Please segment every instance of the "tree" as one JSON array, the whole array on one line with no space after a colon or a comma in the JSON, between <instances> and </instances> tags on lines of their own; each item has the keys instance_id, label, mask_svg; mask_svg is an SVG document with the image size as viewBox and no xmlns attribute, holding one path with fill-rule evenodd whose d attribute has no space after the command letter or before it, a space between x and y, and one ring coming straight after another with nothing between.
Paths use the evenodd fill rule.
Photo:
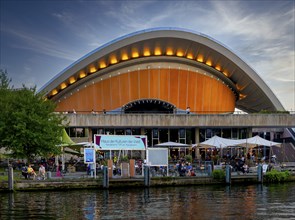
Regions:
<instances>
[{"instance_id":1,"label":"tree","mask_svg":"<svg viewBox=\"0 0 295 220\"><path fill-rule=\"evenodd\" d=\"M45 99L41 94L36 93L36 88L28 88L24 86L20 89L13 89L9 87L10 80L8 79L7 74L1 70L0 84L0 148L5 148L9 153L10 151L13 158L25 158L30 161L37 156L46 157L53 154L60 154L60 148L55 146L61 143L62 129L63 129L62 122L64 118L61 115L54 113L56 105L50 100Z\"/></svg>"},{"instance_id":2,"label":"tree","mask_svg":"<svg viewBox=\"0 0 295 220\"><path fill-rule=\"evenodd\" d=\"M9 87L9 85L11 81L11 79L6 76L8 75L6 69L5 71L1 69L0 70L0 88L3 89L8 89Z\"/></svg>"}]
</instances>

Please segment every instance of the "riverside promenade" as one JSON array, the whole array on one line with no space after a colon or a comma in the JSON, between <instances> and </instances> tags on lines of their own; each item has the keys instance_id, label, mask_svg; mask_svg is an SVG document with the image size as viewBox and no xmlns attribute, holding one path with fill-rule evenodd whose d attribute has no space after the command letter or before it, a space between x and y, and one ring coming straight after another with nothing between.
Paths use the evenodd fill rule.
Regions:
<instances>
[{"instance_id":1,"label":"riverside promenade","mask_svg":"<svg viewBox=\"0 0 295 220\"><path fill-rule=\"evenodd\" d=\"M67 173L61 177L57 177L55 173L51 173L51 177L44 180L30 180L22 179L13 181L13 191L28 191L51 190L65 190L88 189L105 189L103 177L101 175L96 178L90 176L83 172L77 172L73 173ZM224 185L229 184L223 179L215 179L207 174L201 174L196 176L182 177L174 177L170 176L160 177L150 177L148 186L145 183L145 178L142 176L138 176L130 178L123 178L119 176L116 176L108 180L108 189L119 188L131 189L135 187L161 187L174 186L197 185L214 185L212 184ZM231 184L260 184L260 182L257 173L240 174L236 172L231 172ZM0 191L10 191L8 181L2 181L0 184ZM295 181L295 176L294 174L290 176L289 181Z\"/></svg>"}]
</instances>

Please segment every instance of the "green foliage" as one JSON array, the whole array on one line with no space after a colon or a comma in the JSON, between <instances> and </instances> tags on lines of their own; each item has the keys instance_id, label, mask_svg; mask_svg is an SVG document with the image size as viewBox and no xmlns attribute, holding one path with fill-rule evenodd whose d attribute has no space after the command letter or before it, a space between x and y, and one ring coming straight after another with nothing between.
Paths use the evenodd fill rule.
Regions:
<instances>
[{"instance_id":1,"label":"green foliage","mask_svg":"<svg viewBox=\"0 0 295 220\"><path fill-rule=\"evenodd\" d=\"M125 156L121 156L120 161L123 162L129 162L129 159L127 155Z\"/></svg>"},{"instance_id":2,"label":"green foliage","mask_svg":"<svg viewBox=\"0 0 295 220\"><path fill-rule=\"evenodd\" d=\"M7 75L8 75L6 69L4 72L1 68L0 70L0 89L8 89L9 87L9 85L11 81L10 77L9 79Z\"/></svg>"},{"instance_id":3,"label":"green foliage","mask_svg":"<svg viewBox=\"0 0 295 220\"><path fill-rule=\"evenodd\" d=\"M225 171L223 170L213 170L212 174L213 178L213 179L220 180L224 180L225 178Z\"/></svg>"},{"instance_id":4,"label":"green foliage","mask_svg":"<svg viewBox=\"0 0 295 220\"><path fill-rule=\"evenodd\" d=\"M185 157L185 161L188 162L190 162L191 164L192 160L192 156L190 155L186 155Z\"/></svg>"},{"instance_id":5,"label":"green foliage","mask_svg":"<svg viewBox=\"0 0 295 220\"><path fill-rule=\"evenodd\" d=\"M63 117L54 113L55 105L52 101L44 99L42 95L37 93L35 88L27 88L24 86L20 89L12 89L4 82L11 82L6 80L3 74L1 70L1 79L2 85L0 89L0 147L10 151L12 158L25 158L30 161L37 156L47 157L52 154L60 154L60 148L55 146L61 143L62 128L63 129L62 123Z\"/></svg>"},{"instance_id":6,"label":"green foliage","mask_svg":"<svg viewBox=\"0 0 295 220\"><path fill-rule=\"evenodd\" d=\"M267 183L268 182L274 183L287 181L289 179L290 175L291 174L287 171L281 172L276 170L272 170L268 172L264 175L264 178Z\"/></svg>"},{"instance_id":7,"label":"green foliage","mask_svg":"<svg viewBox=\"0 0 295 220\"><path fill-rule=\"evenodd\" d=\"M288 111L278 111L280 110L276 111L262 110L257 113L262 114L290 114L290 112Z\"/></svg>"}]
</instances>

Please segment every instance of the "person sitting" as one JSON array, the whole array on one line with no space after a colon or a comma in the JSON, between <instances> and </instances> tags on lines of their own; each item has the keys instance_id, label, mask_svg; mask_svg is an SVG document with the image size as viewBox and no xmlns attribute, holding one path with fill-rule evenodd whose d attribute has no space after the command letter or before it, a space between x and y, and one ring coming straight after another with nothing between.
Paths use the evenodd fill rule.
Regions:
<instances>
[{"instance_id":1,"label":"person sitting","mask_svg":"<svg viewBox=\"0 0 295 220\"><path fill-rule=\"evenodd\" d=\"M36 174L34 170L31 165L29 165L27 170L28 176L28 178L32 177L33 179L34 180L35 180Z\"/></svg>"},{"instance_id":2,"label":"person sitting","mask_svg":"<svg viewBox=\"0 0 295 220\"><path fill-rule=\"evenodd\" d=\"M243 166L242 165L242 170L243 174L248 173L249 173L249 168L247 164L245 162Z\"/></svg>"},{"instance_id":3,"label":"person sitting","mask_svg":"<svg viewBox=\"0 0 295 220\"><path fill-rule=\"evenodd\" d=\"M26 178L24 179L28 179L28 169L26 165L24 165L21 170L22 174L22 176L23 176Z\"/></svg>"},{"instance_id":4,"label":"person sitting","mask_svg":"<svg viewBox=\"0 0 295 220\"><path fill-rule=\"evenodd\" d=\"M187 163L186 170L186 172L187 176L191 176L192 167L191 163Z\"/></svg>"},{"instance_id":5,"label":"person sitting","mask_svg":"<svg viewBox=\"0 0 295 220\"><path fill-rule=\"evenodd\" d=\"M179 176L185 176L185 173L186 169L185 168L184 163L179 162L178 168Z\"/></svg>"}]
</instances>

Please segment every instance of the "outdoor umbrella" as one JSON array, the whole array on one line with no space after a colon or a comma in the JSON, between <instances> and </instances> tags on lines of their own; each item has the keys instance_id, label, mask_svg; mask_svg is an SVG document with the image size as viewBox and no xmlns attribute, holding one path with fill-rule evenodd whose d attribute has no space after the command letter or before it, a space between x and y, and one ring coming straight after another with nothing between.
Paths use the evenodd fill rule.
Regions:
<instances>
[{"instance_id":1,"label":"outdoor umbrella","mask_svg":"<svg viewBox=\"0 0 295 220\"><path fill-rule=\"evenodd\" d=\"M261 136L256 135L256 136L250 138L244 139L243 138L243 143L238 144L241 146L253 147L260 146L267 146L271 147L272 146L276 146L280 147L281 145L281 143L279 143L271 141L265 139L260 137Z\"/></svg>"},{"instance_id":2,"label":"outdoor umbrella","mask_svg":"<svg viewBox=\"0 0 295 220\"><path fill-rule=\"evenodd\" d=\"M188 147L191 145L181 143L173 142L163 142L165 143L161 143L154 146L159 147L165 147L163 146L170 147Z\"/></svg>"},{"instance_id":3,"label":"outdoor umbrella","mask_svg":"<svg viewBox=\"0 0 295 220\"><path fill-rule=\"evenodd\" d=\"M217 148L225 148L225 147L238 145L239 144L244 142L240 140L234 140L223 138L220 137L215 135L211 138L194 146L198 146L206 148L216 147Z\"/></svg>"}]
</instances>

